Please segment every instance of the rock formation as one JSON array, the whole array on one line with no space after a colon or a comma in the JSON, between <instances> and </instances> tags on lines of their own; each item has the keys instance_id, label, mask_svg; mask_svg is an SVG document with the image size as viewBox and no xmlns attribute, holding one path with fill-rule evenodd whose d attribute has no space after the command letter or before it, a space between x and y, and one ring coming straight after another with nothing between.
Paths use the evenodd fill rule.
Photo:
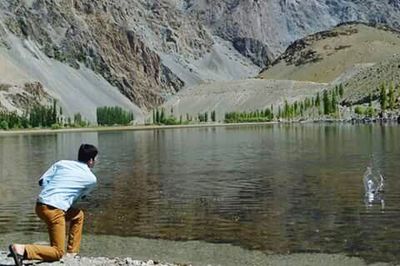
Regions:
<instances>
[{"instance_id":1,"label":"rock formation","mask_svg":"<svg viewBox=\"0 0 400 266\"><path fill-rule=\"evenodd\" d=\"M0 0L0 52L10 58L10 54L22 54L14 49L15 37L39 60L43 60L37 51L32 53L36 48L48 58L59 61L75 69L86 68L98 74L127 98L145 112L160 104L183 88L211 81L235 80L253 76L263 67L270 65L292 42L313 33L328 29L342 22L355 21L383 24L399 28L400 7L398 1L350 0L327 1L317 0L306 1L292 0L224 0L220 1L198 0L72 0L68 1L48 0ZM22 82L42 82L45 88L55 92L54 84L48 84L40 77L45 73L37 73ZM0 77L2 83L13 83Z\"/></svg>"}]
</instances>

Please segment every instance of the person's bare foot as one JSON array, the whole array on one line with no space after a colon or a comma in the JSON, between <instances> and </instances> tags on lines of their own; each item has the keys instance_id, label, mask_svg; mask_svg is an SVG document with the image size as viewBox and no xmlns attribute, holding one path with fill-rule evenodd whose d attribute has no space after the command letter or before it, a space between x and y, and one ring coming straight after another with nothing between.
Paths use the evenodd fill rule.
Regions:
<instances>
[{"instance_id":1,"label":"person's bare foot","mask_svg":"<svg viewBox=\"0 0 400 266\"><path fill-rule=\"evenodd\" d=\"M24 256L23 257L25 250L25 245L15 244L11 244L10 246L9 244L9 249L11 257L13 257L14 261L16 266L23 266L23 262Z\"/></svg>"},{"instance_id":2,"label":"person's bare foot","mask_svg":"<svg viewBox=\"0 0 400 266\"><path fill-rule=\"evenodd\" d=\"M66 258L75 258L77 255L78 257L78 253L71 253L67 252L64 256Z\"/></svg>"},{"instance_id":3,"label":"person's bare foot","mask_svg":"<svg viewBox=\"0 0 400 266\"><path fill-rule=\"evenodd\" d=\"M15 252L20 255L23 256L25 251L25 245L19 244L12 244L12 248L14 251Z\"/></svg>"}]
</instances>

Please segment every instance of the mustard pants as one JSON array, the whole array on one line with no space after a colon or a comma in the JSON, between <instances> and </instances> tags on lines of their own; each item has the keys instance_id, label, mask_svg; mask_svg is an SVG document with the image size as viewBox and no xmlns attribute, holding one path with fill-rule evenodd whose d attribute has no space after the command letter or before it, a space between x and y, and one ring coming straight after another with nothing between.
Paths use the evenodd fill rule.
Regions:
<instances>
[{"instance_id":1,"label":"mustard pants","mask_svg":"<svg viewBox=\"0 0 400 266\"><path fill-rule=\"evenodd\" d=\"M61 259L64 254L66 233L66 222L70 222L70 226L69 230L67 248L67 253L77 253L79 252L83 226L84 215L82 210L70 208L67 212L44 204L38 203L36 205L36 213L40 219L42 219L47 225L50 241L50 246L34 245L25 245L26 259L36 259L46 261L56 261Z\"/></svg>"}]
</instances>

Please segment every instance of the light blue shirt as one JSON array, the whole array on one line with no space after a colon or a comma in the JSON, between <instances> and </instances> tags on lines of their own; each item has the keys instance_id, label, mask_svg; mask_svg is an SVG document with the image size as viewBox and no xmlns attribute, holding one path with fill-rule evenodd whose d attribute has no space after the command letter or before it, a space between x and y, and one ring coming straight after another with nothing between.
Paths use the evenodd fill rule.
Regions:
<instances>
[{"instance_id":1,"label":"light blue shirt","mask_svg":"<svg viewBox=\"0 0 400 266\"><path fill-rule=\"evenodd\" d=\"M42 189L38 197L38 202L49 205L62 210L66 211L79 199L86 195L95 187L97 180L95 175L91 171L87 164L76 161L66 160L62 160L53 164L42 176L39 181L41 185Z\"/></svg>"}]
</instances>

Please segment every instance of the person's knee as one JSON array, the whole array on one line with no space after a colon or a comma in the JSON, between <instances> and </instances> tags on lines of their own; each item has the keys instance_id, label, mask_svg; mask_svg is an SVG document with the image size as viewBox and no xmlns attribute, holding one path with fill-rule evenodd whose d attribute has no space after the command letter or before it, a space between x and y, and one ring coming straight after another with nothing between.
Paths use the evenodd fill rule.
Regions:
<instances>
[{"instance_id":1,"label":"person's knee","mask_svg":"<svg viewBox=\"0 0 400 266\"><path fill-rule=\"evenodd\" d=\"M58 248L56 248L55 257L56 255L56 260L61 260L61 259L64 255L64 250L62 250Z\"/></svg>"},{"instance_id":2,"label":"person's knee","mask_svg":"<svg viewBox=\"0 0 400 266\"><path fill-rule=\"evenodd\" d=\"M84 219L84 213L81 209L78 214L77 218L79 221L83 221Z\"/></svg>"},{"instance_id":3,"label":"person's knee","mask_svg":"<svg viewBox=\"0 0 400 266\"><path fill-rule=\"evenodd\" d=\"M84 218L84 212L81 210L75 209L71 211L67 214L67 221L71 221L76 223L77 222L83 222Z\"/></svg>"}]
</instances>

